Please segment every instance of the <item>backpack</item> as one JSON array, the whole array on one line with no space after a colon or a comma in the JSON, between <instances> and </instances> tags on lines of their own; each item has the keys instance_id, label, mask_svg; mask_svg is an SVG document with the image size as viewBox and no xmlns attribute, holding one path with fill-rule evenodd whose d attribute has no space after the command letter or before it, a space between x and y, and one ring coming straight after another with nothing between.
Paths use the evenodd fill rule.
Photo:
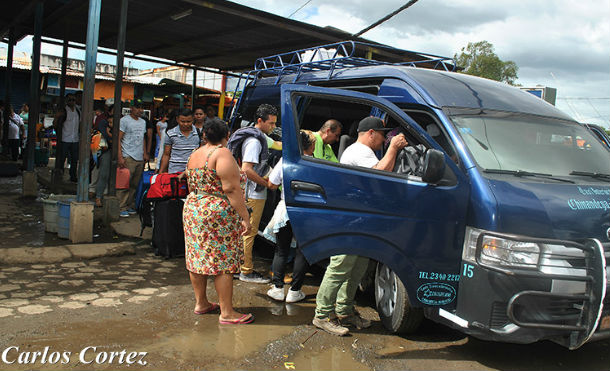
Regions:
<instances>
[{"instance_id":1,"label":"backpack","mask_svg":"<svg viewBox=\"0 0 610 371\"><path fill-rule=\"evenodd\" d=\"M267 161L269 157L269 150L266 136L258 129L254 127L245 127L237 130L231 135L227 144L227 148L231 151L237 162L240 167L242 163L242 147L245 140L251 137L258 139L261 144L261 151L259 155L259 163L253 167L257 174L264 177L270 171L270 166ZM258 192L262 191L266 187L256 184L255 191ZM248 181L249 184L252 181Z\"/></svg>"},{"instance_id":2,"label":"backpack","mask_svg":"<svg viewBox=\"0 0 610 371\"><path fill-rule=\"evenodd\" d=\"M423 175L424 167L424 161L426 149L424 145L420 144L416 146L408 146L402 149L397 156L396 159L393 171L400 174L414 175L420 177Z\"/></svg>"},{"instance_id":3,"label":"backpack","mask_svg":"<svg viewBox=\"0 0 610 371\"><path fill-rule=\"evenodd\" d=\"M154 201L147 198L147 196L149 189L146 189L143 193L142 199L139 205L138 210L141 226L140 237L142 236L144 231L145 227L153 227L153 219Z\"/></svg>"}]
</instances>

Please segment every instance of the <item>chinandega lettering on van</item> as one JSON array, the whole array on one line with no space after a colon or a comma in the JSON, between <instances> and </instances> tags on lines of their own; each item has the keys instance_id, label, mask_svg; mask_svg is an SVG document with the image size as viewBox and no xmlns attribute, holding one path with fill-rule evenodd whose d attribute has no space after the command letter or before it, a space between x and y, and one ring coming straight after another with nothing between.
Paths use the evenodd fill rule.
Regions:
<instances>
[{"instance_id":1,"label":"chinandega lettering on van","mask_svg":"<svg viewBox=\"0 0 610 371\"><path fill-rule=\"evenodd\" d=\"M337 254L352 254L370 257L369 273L363 283L370 282L374 287L376 306L384 326L394 332L415 332L423 317L440 322L482 339L527 343L548 339L574 350L587 342L610 337L610 299L607 294L610 248L610 152L588 129L550 104L509 85L451 71L454 61L434 57L408 65L393 65L364 58L371 45L348 41L313 48L313 55L322 50L337 50L324 60L303 60L303 50L258 59L253 71L244 76L245 85L231 119L233 129L249 123L258 104L269 103L280 107L285 201L296 241L311 264ZM403 167L392 173L344 165L304 156L298 142L299 129L317 130L330 117L344 123L340 141L332 147L339 158L346 145L356 140L355 123L368 115L382 118L392 134L403 133L414 150L426 160L419 172Z\"/></svg>"}]
</instances>

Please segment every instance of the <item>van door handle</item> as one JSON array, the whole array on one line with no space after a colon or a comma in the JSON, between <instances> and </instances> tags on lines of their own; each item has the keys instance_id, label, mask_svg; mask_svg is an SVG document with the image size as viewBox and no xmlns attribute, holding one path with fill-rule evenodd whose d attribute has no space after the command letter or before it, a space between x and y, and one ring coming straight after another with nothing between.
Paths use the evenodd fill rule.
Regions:
<instances>
[{"instance_id":1,"label":"van door handle","mask_svg":"<svg viewBox=\"0 0 610 371\"><path fill-rule=\"evenodd\" d=\"M303 191L315 193L318 193L324 196L325 196L325 192L323 188L320 185L312 183L300 181L296 181L295 180L291 181L291 190L296 191L294 192Z\"/></svg>"}]
</instances>

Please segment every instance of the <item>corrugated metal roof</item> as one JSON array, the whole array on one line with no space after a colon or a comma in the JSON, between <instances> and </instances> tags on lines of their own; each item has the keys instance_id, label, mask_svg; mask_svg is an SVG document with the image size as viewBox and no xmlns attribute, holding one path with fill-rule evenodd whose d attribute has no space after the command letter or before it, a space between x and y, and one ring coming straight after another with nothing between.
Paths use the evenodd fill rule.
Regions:
<instances>
[{"instance_id":1,"label":"corrugated metal roof","mask_svg":"<svg viewBox=\"0 0 610 371\"><path fill-rule=\"evenodd\" d=\"M320 27L278 16L224 0L129 0L126 51L139 55L147 55L192 65L216 68L226 71L251 70L257 58L349 39L381 45L361 38L352 38L349 33L332 27ZM87 25L88 1L80 0L45 0L44 5L43 36L85 43ZM35 0L20 1L4 1L0 3L0 35L5 37L9 26L15 26L17 38L33 33L33 11ZM99 46L116 49L117 40L120 0L102 0ZM428 59L426 54L396 49L374 51L372 58L389 62L405 62ZM189 14L176 20L180 13ZM360 54L365 55L368 50L362 50Z\"/></svg>"}]
</instances>

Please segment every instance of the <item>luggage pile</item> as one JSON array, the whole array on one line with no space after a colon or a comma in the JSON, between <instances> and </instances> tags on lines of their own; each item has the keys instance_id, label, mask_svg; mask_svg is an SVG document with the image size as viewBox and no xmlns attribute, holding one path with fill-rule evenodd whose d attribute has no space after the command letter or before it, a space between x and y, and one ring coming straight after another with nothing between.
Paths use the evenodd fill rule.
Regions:
<instances>
[{"instance_id":1,"label":"luggage pile","mask_svg":"<svg viewBox=\"0 0 610 371\"><path fill-rule=\"evenodd\" d=\"M168 174L169 173L155 174L151 172L144 172L141 183L141 191L139 186L135 196L141 223L141 235L145 227L153 227L152 246L156 255L167 258L180 257L184 256L185 247L182 214L184 199L188 193L187 178L179 179L180 173Z\"/></svg>"}]
</instances>

